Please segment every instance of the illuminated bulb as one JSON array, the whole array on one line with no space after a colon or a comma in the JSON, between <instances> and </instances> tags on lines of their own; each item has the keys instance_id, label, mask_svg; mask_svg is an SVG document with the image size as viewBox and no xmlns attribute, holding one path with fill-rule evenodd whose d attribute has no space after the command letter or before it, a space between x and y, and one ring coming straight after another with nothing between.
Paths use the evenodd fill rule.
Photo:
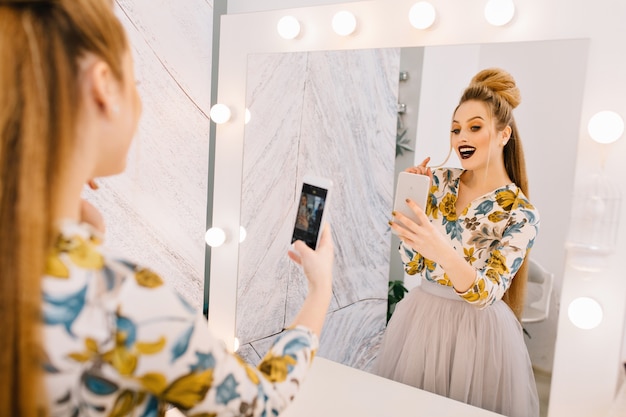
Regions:
<instances>
[{"instance_id":1,"label":"illuminated bulb","mask_svg":"<svg viewBox=\"0 0 626 417\"><path fill-rule=\"evenodd\" d=\"M247 232L245 228L242 226L240 226L240 232L239 241L240 243L244 241L245 240L247 236Z\"/></svg>"},{"instance_id":2,"label":"illuminated bulb","mask_svg":"<svg viewBox=\"0 0 626 417\"><path fill-rule=\"evenodd\" d=\"M220 124L227 122L231 116L231 112L227 105L221 104L216 104L210 108L210 117L215 123Z\"/></svg>"},{"instance_id":3,"label":"illuminated bulb","mask_svg":"<svg viewBox=\"0 0 626 417\"><path fill-rule=\"evenodd\" d=\"M578 328L587 330L595 328L601 323L603 316L603 312L599 303L593 299L588 297L580 297L575 299L569 304L568 311L568 316L571 322Z\"/></svg>"},{"instance_id":4,"label":"illuminated bulb","mask_svg":"<svg viewBox=\"0 0 626 417\"><path fill-rule=\"evenodd\" d=\"M251 118L251 114L250 110L246 108L245 113L244 124L248 124Z\"/></svg>"},{"instance_id":5,"label":"illuminated bulb","mask_svg":"<svg viewBox=\"0 0 626 417\"><path fill-rule=\"evenodd\" d=\"M486 20L491 24L495 26L502 26L510 22L514 16L515 10L515 6L512 0L489 0L486 5L484 12Z\"/></svg>"},{"instance_id":6,"label":"illuminated bulb","mask_svg":"<svg viewBox=\"0 0 626 417\"><path fill-rule=\"evenodd\" d=\"M610 111L602 111L595 114L588 122L588 132L593 140L599 143L606 144L614 142L620 138L624 132L624 121L617 113Z\"/></svg>"},{"instance_id":7,"label":"illuminated bulb","mask_svg":"<svg viewBox=\"0 0 626 417\"><path fill-rule=\"evenodd\" d=\"M425 1L420 1L412 6L409 12L409 20L412 26L418 29L426 29L430 27L434 22L436 17L436 12L434 7L429 2Z\"/></svg>"},{"instance_id":8,"label":"illuminated bulb","mask_svg":"<svg viewBox=\"0 0 626 417\"><path fill-rule=\"evenodd\" d=\"M208 245L212 247L218 247L222 245L226 240L226 235L223 229L217 227L213 227L206 231L205 240Z\"/></svg>"},{"instance_id":9,"label":"illuminated bulb","mask_svg":"<svg viewBox=\"0 0 626 417\"><path fill-rule=\"evenodd\" d=\"M335 14L332 21L332 25L333 29L337 34L341 36L345 36L349 35L355 31L356 27L356 17L350 12L346 11L342 11Z\"/></svg>"},{"instance_id":10,"label":"illuminated bulb","mask_svg":"<svg viewBox=\"0 0 626 417\"><path fill-rule=\"evenodd\" d=\"M297 19L292 16L283 16L279 21L277 25L277 30L279 34L283 39L290 40L295 38L299 35L300 31L300 24Z\"/></svg>"},{"instance_id":11,"label":"illuminated bulb","mask_svg":"<svg viewBox=\"0 0 626 417\"><path fill-rule=\"evenodd\" d=\"M236 336L234 339L234 344L233 349L234 347L233 351L235 352L239 349L240 345L240 342L238 338Z\"/></svg>"}]
</instances>

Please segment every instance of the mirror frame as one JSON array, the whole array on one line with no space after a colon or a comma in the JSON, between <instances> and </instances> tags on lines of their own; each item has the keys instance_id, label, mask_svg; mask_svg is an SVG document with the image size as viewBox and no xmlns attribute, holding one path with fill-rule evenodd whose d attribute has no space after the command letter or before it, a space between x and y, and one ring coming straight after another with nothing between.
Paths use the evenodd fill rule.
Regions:
<instances>
[{"instance_id":1,"label":"mirror frame","mask_svg":"<svg viewBox=\"0 0 626 417\"><path fill-rule=\"evenodd\" d=\"M212 214L207 227L216 226L226 231L227 239L222 246L211 249L206 279L209 287L208 314L209 328L230 347L235 345L236 305L242 169L247 60L248 54L425 46L590 38L589 58L579 130L576 183L582 182L590 171L602 166L612 176L626 177L626 165L609 166L607 159L612 154L626 154L625 139L610 145L598 145L589 139L586 123L595 112L607 109L626 115L626 94L618 95L614 91L626 92L626 60L615 51L626 51L626 39L613 38L613 33L626 18L626 9L609 0L597 1L594 9L562 0L526 0L517 4L515 19L504 27L490 26L483 17L483 9L474 2L451 2L432 0L438 14L435 25L427 30L417 30L408 23L408 10L417 0L394 0L394 7L389 7L388 0L371 0L310 7L225 15L221 19L217 102L226 104L232 111L230 122L216 126L214 141L213 189L209 190ZM548 415L552 417L602 415L607 413L614 397L619 377L619 363L626 312L626 280L620 278L619 253L626 249L623 239L608 258L601 277L589 278L589 274L566 265L561 297L562 313L559 318ZM604 308L603 324L592 330L576 329L567 318L566 307L577 296L593 296ZM342 10L352 11L357 19L357 31L343 38L333 32L330 23L334 14ZM277 35L276 24L285 15L296 16L302 27L301 34L294 40L284 40ZM623 220L619 226L618 236L626 236L626 227ZM626 184L620 184L623 195Z\"/></svg>"}]
</instances>

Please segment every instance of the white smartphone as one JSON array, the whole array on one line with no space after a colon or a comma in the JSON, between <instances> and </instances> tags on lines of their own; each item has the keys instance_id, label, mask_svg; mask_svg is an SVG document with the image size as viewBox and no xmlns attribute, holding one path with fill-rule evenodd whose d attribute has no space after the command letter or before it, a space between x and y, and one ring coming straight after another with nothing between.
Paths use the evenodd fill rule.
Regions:
<instances>
[{"instance_id":1,"label":"white smartphone","mask_svg":"<svg viewBox=\"0 0 626 417\"><path fill-rule=\"evenodd\" d=\"M417 222L417 218L414 212L409 207L406 202L406 199L409 198L417 203L421 208L425 210L428 198L430 186L430 177L426 175L416 174L405 172L401 172L398 177L394 201L394 211L399 212L410 218L413 221Z\"/></svg>"},{"instance_id":2,"label":"white smartphone","mask_svg":"<svg viewBox=\"0 0 626 417\"><path fill-rule=\"evenodd\" d=\"M300 193L297 202L297 207L296 218L291 241L302 240L312 249L316 249L318 245L321 232L327 212L326 208L328 203L332 186L332 181L328 179L306 175L303 179Z\"/></svg>"}]
</instances>

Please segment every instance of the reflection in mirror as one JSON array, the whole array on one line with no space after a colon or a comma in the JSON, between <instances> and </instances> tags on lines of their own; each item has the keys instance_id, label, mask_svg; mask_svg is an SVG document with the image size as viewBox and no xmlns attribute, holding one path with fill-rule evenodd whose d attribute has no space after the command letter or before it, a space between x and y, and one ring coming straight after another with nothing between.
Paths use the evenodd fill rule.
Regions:
<instances>
[{"instance_id":1,"label":"reflection in mirror","mask_svg":"<svg viewBox=\"0 0 626 417\"><path fill-rule=\"evenodd\" d=\"M248 230L248 239L240 246L236 334L241 343L240 354L254 364L264 355L271 341L290 322L307 286L303 275L286 257L295 216L297 191L302 176L308 173L332 178L336 187L329 210L336 250L334 297L321 340L319 355L360 369L369 370L385 325L387 282L391 279L403 279L402 267L394 259L397 245L387 226L392 204L395 176L408 165L431 155L435 163L442 161L448 152L450 117L463 88L478 69L499 65L514 75L522 93L522 103L515 112L526 154L531 200L541 213L542 225L531 258L555 276L549 317L542 322L523 325L529 334L526 339L534 366L549 375L552 366L561 284L565 260L564 243L567 232L586 62L587 40L567 40L417 48L251 55L248 60L247 105L253 116L246 128L244 142L241 223ZM415 151L395 159L398 96L408 107L402 118ZM399 83L399 71L408 71L411 83ZM419 58L405 68L412 56ZM449 166L459 166L452 159Z\"/></svg>"},{"instance_id":2,"label":"reflection in mirror","mask_svg":"<svg viewBox=\"0 0 626 417\"><path fill-rule=\"evenodd\" d=\"M306 292L306 281L301 272L286 256L295 219L297 193L302 177L307 174L330 178L334 183L332 199L326 209L332 226L336 250L334 293L319 352L326 358L367 370L385 322L387 285L389 266L389 230L387 222L391 205L394 165L399 63L399 48L362 51L253 55L248 58L247 104L252 116L246 128L244 144L241 224L248 229L248 240L240 246L236 335L242 345L239 354L254 363L264 355L271 341L293 318Z\"/></svg>"}]
</instances>

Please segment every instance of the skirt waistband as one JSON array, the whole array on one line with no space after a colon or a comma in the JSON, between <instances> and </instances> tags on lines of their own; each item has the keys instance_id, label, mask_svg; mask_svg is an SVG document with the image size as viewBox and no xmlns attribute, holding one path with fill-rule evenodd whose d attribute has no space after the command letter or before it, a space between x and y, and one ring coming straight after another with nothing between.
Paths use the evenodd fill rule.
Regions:
<instances>
[{"instance_id":1,"label":"skirt waistband","mask_svg":"<svg viewBox=\"0 0 626 417\"><path fill-rule=\"evenodd\" d=\"M463 301L459 295L456 292L452 286L447 286L439 284L435 282L429 281L425 279L422 279L419 288L425 292L439 297L448 299L456 301Z\"/></svg>"}]
</instances>

